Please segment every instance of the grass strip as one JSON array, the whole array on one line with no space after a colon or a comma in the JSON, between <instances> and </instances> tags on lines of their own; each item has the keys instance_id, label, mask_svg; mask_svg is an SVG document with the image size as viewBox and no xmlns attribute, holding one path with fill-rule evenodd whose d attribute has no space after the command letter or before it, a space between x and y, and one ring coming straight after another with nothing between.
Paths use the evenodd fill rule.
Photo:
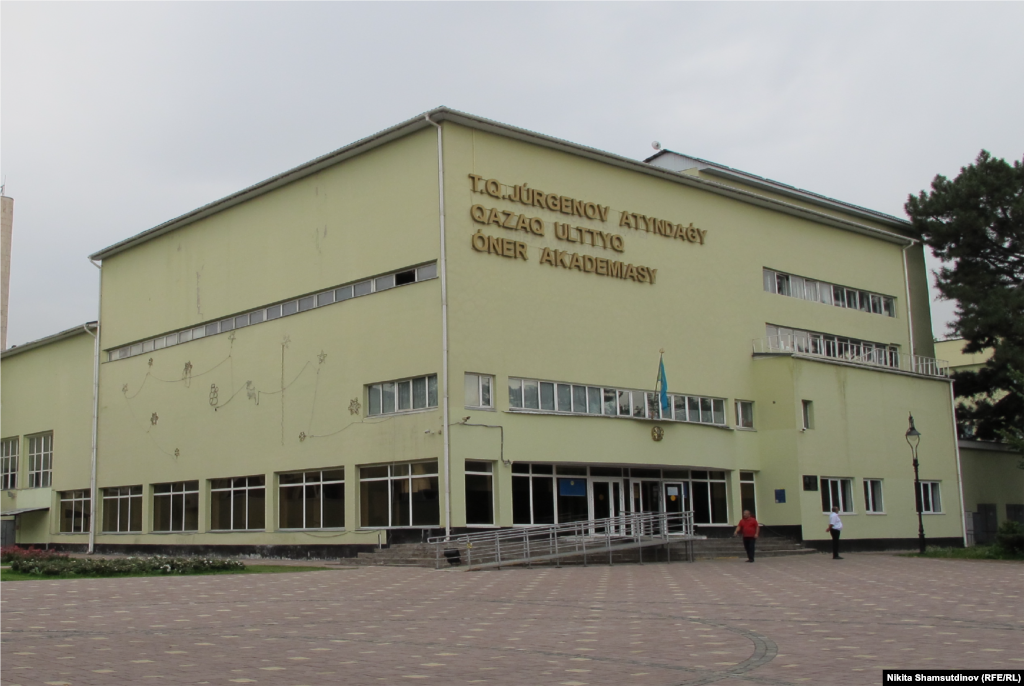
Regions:
<instances>
[{"instance_id":1,"label":"grass strip","mask_svg":"<svg viewBox=\"0 0 1024 686\"><path fill-rule=\"evenodd\" d=\"M85 575L81 574L67 575L37 575L14 571L10 569L0 569L0 581L55 580L112 578L143 577L174 577L208 575L268 574L322 571L331 571L328 567L308 566L276 565L253 565L237 570L218 570L169 575L165 573L149 572L97 575Z\"/></svg>"}]
</instances>

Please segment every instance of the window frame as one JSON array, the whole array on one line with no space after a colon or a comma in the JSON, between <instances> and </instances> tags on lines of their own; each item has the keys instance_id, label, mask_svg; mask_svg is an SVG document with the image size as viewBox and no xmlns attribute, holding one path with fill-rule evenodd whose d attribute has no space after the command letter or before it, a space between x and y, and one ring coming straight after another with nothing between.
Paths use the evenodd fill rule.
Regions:
<instances>
[{"instance_id":1,"label":"window frame","mask_svg":"<svg viewBox=\"0 0 1024 686\"><path fill-rule=\"evenodd\" d=\"M801 404L801 415L802 429L803 431L814 430L815 421L814 420L814 404L813 400L802 399Z\"/></svg>"},{"instance_id":2,"label":"window frame","mask_svg":"<svg viewBox=\"0 0 1024 686\"><path fill-rule=\"evenodd\" d=\"M248 475L250 476L220 478L209 480L209 513L210 517L209 532L258 532L266 530L266 476L261 474ZM217 503L217 499L214 494L229 492L229 518L230 528L213 528L213 509ZM257 527L249 527L252 515L250 511L250 492L263 491L263 526ZM236 493L242 493L245 500L245 527L241 528L235 526L234 518ZM219 481L229 481L230 485L226 487L215 487L214 484ZM249 479L262 479L261 483L249 484ZM240 479L244 479L245 483L241 485L234 483Z\"/></svg>"},{"instance_id":3,"label":"window frame","mask_svg":"<svg viewBox=\"0 0 1024 686\"><path fill-rule=\"evenodd\" d=\"M853 492L853 483L854 479L851 477L823 477L820 478L819 487L822 503L822 513L826 515L831 514L832 507L836 505L834 501L831 487L833 482L837 483L839 489L840 501L848 500L849 502L840 502L840 515L852 515L856 514ZM827 496L829 503L826 507L825 500ZM844 509L848 505L850 509Z\"/></svg>"},{"instance_id":4,"label":"window frame","mask_svg":"<svg viewBox=\"0 0 1024 686\"><path fill-rule=\"evenodd\" d=\"M200 529L199 525L201 508L200 486L198 480L187 480L189 481L168 482L152 484L151 491L152 513L151 532L160 534L189 533L198 532ZM157 517L158 499L164 499L168 499L169 514L168 520L172 526L168 529L158 529L156 525ZM187 513L191 508L186 506L189 495L195 495L195 510L196 528L185 528ZM174 528L174 522L176 514L180 514L181 528ZM168 492L157 492L156 488L169 487ZM180 513L176 513L175 504L179 500ZM189 486L195 484L194 488ZM180 486L180 490L175 488Z\"/></svg>"},{"instance_id":5,"label":"window frame","mask_svg":"<svg viewBox=\"0 0 1024 686\"><path fill-rule=\"evenodd\" d=\"M58 502L59 513L58 522L58 534L85 534L90 532L91 510L91 494L89 489L78 489L80 490L63 491L59 493ZM70 503L72 513L70 530L65 530L65 520L64 513L65 503ZM79 503L83 504L81 508L74 507ZM80 523L76 529L76 521Z\"/></svg>"},{"instance_id":6,"label":"window frame","mask_svg":"<svg viewBox=\"0 0 1024 686\"><path fill-rule=\"evenodd\" d=\"M53 430L27 436L28 442L29 469L28 474L28 488L44 488L51 487L52 481L53 453ZM36 441L40 441L42 445L41 449L36 447Z\"/></svg>"},{"instance_id":7,"label":"window frame","mask_svg":"<svg viewBox=\"0 0 1024 686\"><path fill-rule=\"evenodd\" d=\"M915 504L919 506L919 511L923 514L946 514L942 508L943 504L943 499L941 495L941 481L937 480L919 480L920 489L915 489L917 492L917 500ZM923 494L926 487L929 493L926 504ZM936 499L938 502L938 510L934 507Z\"/></svg>"},{"instance_id":8,"label":"window frame","mask_svg":"<svg viewBox=\"0 0 1024 686\"><path fill-rule=\"evenodd\" d=\"M735 427L737 430L756 431L754 416L754 401L736 399L734 402L734 409L736 417ZM742 405L749 408L749 424L743 423Z\"/></svg>"},{"instance_id":9,"label":"window frame","mask_svg":"<svg viewBox=\"0 0 1024 686\"><path fill-rule=\"evenodd\" d=\"M496 522L495 493L495 485L496 463L488 460L466 460L464 464L464 476L466 491L466 496L464 499L466 506L466 524L467 528L494 528L498 526ZM477 477L486 477L489 479L490 493L490 522L477 522L471 523L469 520L469 490L468 477L472 476ZM475 467L476 464L487 464L490 468L486 471L478 471ZM470 467L474 464L474 468Z\"/></svg>"},{"instance_id":10,"label":"window frame","mask_svg":"<svg viewBox=\"0 0 1024 686\"><path fill-rule=\"evenodd\" d=\"M434 529L441 526L441 502L439 461L436 457L431 459L357 465L359 489L359 520L358 529L371 530L404 528L409 529ZM418 479L430 479L434 479L437 492L434 496L438 507L437 524L414 524L415 519L413 482ZM387 482L387 503L388 525L377 525L364 522L364 500L370 495L364 492L363 483ZM394 482L408 481L408 523L395 523ZM387 476L363 477L363 470L387 467L388 472ZM414 473L414 465L429 465L434 464L434 472Z\"/></svg>"},{"instance_id":11,"label":"window frame","mask_svg":"<svg viewBox=\"0 0 1024 686\"><path fill-rule=\"evenodd\" d=\"M494 393L495 389L495 376L493 375L470 372L466 372L464 376L464 388L468 388L471 377L475 377L476 383L476 398L482 400L483 396L484 386L488 385L489 404L473 404L469 402L470 398L465 398L465 406L467 409L484 410L495 410L495 397Z\"/></svg>"},{"instance_id":12,"label":"window frame","mask_svg":"<svg viewBox=\"0 0 1024 686\"><path fill-rule=\"evenodd\" d=\"M282 531L346 531L346 516L345 509L347 505L346 478L344 466L307 470L278 473L278 498L277 517L278 529ZM324 509L325 499L323 493L323 486L341 485L342 497L341 512L342 522L339 526L324 526ZM303 527L283 526L283 513L284 493L285 489L296 489L302 492L302 511ZM308 509L305 503L309 499L306 490L311 487L319 487L318 493L320 526L307 526ZM295 476L302 475L303 479L302 483L281 483L281 477ZM342 472L341 478L324 479L324 473ZM307 479L307 475L318 474L320 480L312 481Z\"/></svg>"},{"instance_id":13,"label":"window frame","mask_svg":"<svg viewBox=\"0 0 1024 686\"><path fill-rule=\"evenodd\" d=\"M437 262L432 262L411 267L406 267L378 276L361 279L315 293L308 293L252 310L177 331L163 334L156 337L106 350L108 362L120 360L209 336L225 333L237 329L341 302L353 298L437 278ZM400 275L404 278L402 283L397 283ZM411 281L406 277L412 273Z\"/></svg>"},{"instance_id":14,"label":"window frame","mask_svg":"<svg viewBox=\"0 0 1024 686\"><path fill-rule=\"evenodd\" d=\"M666 414L660 407L659 393L651 390L645 390L511 376L508 378L509 396L509 412L616 418L628 418L652 421L698 424L728 429L727 398L679 393L668 393L669 409ZM548 409L544 407L544 386L551 386L554 391L554 405ZM677 399L685 401L686 418L676 418ZM569 410L558 409L562 405L560 393L566 388ZM527 401L533 394L536 387L536 407L527 407ZM591 403L597 400L600 407L598 412L590 411ZM609 402L614 402L614 413L610 411ZM586 407L580 407L582 399L586 401ZM695 411L697 419L690 418ZM691 410L691 400L695 403Z\"/></svg>"},{"instance_id":15,"label":"window frame","mask_svg":"<svg viewBox=\"0 0 1024 686\"><path fill-rule=\"evenodd\" d=\"M871 515L882 515L886 514L884 507L884 490L883 479L873 478L863 478L864 499L865 513ZM878 490L876 495L872 485L877 484Z\"/></svg>"},{"instance_id":16,"label":"window frame","mask_svg":"<svg viewBox=\"0 0 1024 686\"><path fill-rule=\"evenodd\" d=\"M20 445L21 441L20 436L16 436L0 439L0 490L16 490L18 482L18 472L20 452Z\"/></svg>"},{"instance_id":17,"label":"window frame","mask_svg":"<svg viewBox=\"0 0 1024 686\"><path fill-rule=\"evenodd\" d=\"M101 499L102 507L100 530L101 534L129 534L142 533L143 529L142 515L143 511L143 485L130 485L132 486L108 487L102 489ZM115 514L116 528L111 529L107 528L109 507L116 506ZM126 522L127 528L122 529L121 509L127 507ZM133 528L134 524L138 528Z\"/></svg>"},{"instance_id":18,"label":"window frame","mask_svg":"<svg viewBox=\"0 0 1024 686\"><path fill-rule=\"evenodd\" d=\"M896 297L800 276L766 267L762 267L764 292L780 295L893 318L897 318Z\"/></svg>"},{"instance_id":19,"label":"window frame","mask_svg":"<svg viewBox=\"0 0 1024 686\"><path fill-rule=\"evenodd\" d=\"M439 391L437 374L429 374L374 383L365 385L366 417L388 416L423 412L437 409ZM423 380L424 406L416 408L416 382ZM391 411L384 411L385 389L391 393ZM403 391L408 388L408 401L409 407L402 409ZM431 392L433 392L433 404L431 404ZM375 407L378 411L374 412Z\"/></svg>"}]
</instances>

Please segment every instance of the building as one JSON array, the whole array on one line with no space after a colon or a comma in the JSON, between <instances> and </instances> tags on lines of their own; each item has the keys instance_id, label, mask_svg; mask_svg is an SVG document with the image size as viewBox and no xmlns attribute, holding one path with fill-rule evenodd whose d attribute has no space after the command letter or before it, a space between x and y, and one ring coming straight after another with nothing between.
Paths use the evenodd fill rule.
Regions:
<instances>
[{"instance_id":1,"label":"building","mask_svg":"<svg viewBox=\"0 0 1024 686\"><path fill-rule=\"evenodd\" d=\"M964 504L968 542L983 544L993 542L999 525L1008 520L1024 523L1024 457L1005 444L958 438L962 472ZM937 354L949 360L951 371L978 371L992 355L990 349L982 353L964 354L964 339L950 339L935 343Z\"/></svg>"},{"instance_id":2,"label":"building","mask_svg":"<svg viewBox=\"0 0 1024 686\"><path fill-rule=\"evenodd\" d=\"M776 532L825 546L826 513L834 504L844 513L848 546L901 548L917 537L913 472L905 435L911 411L930 449L921 474L928 538L962 546L965 533L950 385L944 364L934 358L923 251L903 220L666 150L640 162L441 107L122 241L91 256L102 265L94 490L91 485L92 403L85 352L93 336L36 342L34 349L4 353L3 409L35 394L46 405L2 418L5 456L42 450L38 436L51 435L52 476L29 483L26 461L3 463L18 485L4 510L46 504L48 510L20 528L18 541L86 547L92 530L96 549L353 554L363 547L474 527L517 526L610 516L625 511L692 511L700 534L726 535L746 508ZM60 366L33 362L48 356L76 365L73 408L56 405L46 375ZM662 349L667 386L657 388Z\"/></svg>"}]
</instances>

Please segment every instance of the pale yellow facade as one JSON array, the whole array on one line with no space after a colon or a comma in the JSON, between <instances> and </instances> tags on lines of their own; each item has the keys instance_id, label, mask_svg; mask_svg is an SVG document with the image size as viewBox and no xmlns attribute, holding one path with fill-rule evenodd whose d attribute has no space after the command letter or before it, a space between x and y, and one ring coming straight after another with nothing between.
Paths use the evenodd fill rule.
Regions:
<instances>
[{"instance_id":1,"label":"pale yellow facade","mask_svg":"<svg viewBox=\"0 0 1024 686\"><path fill-rule=\"evenodd\" d=\"M715 536L735 525L753 483L757 515L766 525L811 542L825 539L822 489L833 479L844 507L844 538L884 547L916 536L913 472L904 434L911 411L923 435L922 478L937 484L942 503L924 521L928 538L963 541L963 508L948 378L911 357L934 358L921 246L905 237L906 223L834 202L800 199L699 172L670 171L440 109L442 162L437 128L418 118L95 254L102 263L97 489L141 486L139 528L110 534L98 520L95 542L100 547L366 546L472 526L518 526L528 518L599 516L599 486L624 509L668 508L676 493L696 512L706 492L708 513L697 530ZM344 469L344 526L283 527L281 484L291 472ZM412 524L381 525L369 479L376 467L437 462L437 482L415 479ZM715 410L703 420L612 414L603 400L613 392L654 391L662 352L670 396L684 395ZM221 478L263 476L262 525L253 530L214 530L212 498ZM767 292L765 269L889 298L895 316ZM56 446L65 430L88 447L81 457L54 459L54 492L89 488L92 336L75 408L86 420L54 432ZM181 532L156 532L155 496L162 484L197 482L197 521ZM764 343L769 330L808 332L889 357L869 358ZM427 390L421 405L391 413L372 409L392 380L415 379ZM4 358L4 436L23 431L8 420L8 407L35 383L8 375L15 358ZM531 464L553 471L551 508L523 496ZM466 398L467 373L489 378L490 408ZM236 317L269 317L278 304L294 302L300 312L236 328ZM47 535L37 541L82 543L82 534L60 534L54 503ZM865 478L882 482L877 512L867 512ZM171 346L165 337L209 326L217 332ZM752 426L739 426L736 402L752 403ZM490 521L481 521L481 483L489 483ZM336 298L354 283L353 298L320 306L317 294ZM390 521L404 517L392 492ZM525 400L534 384L540 389L536 408ZM577 396L563 407L560 383Z\"/></svg>"}]
</instances>

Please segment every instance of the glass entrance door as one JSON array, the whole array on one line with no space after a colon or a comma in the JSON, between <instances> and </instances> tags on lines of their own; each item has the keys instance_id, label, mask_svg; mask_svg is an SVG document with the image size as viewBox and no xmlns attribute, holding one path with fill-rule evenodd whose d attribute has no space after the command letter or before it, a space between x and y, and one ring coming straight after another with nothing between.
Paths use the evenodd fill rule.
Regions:
<instances>
[{"instance_id":1,"label":"glass entrance door","mask_svg":"<svg viewBox=\"0 0 1024 686\"><path fill-rule=\"evenodd\" d=\"M624 492L621 479L593 477L590 481L592 519L604 519L621 516L624 508ZM604 526L597 526L593 529L595 534L602 534L606 531ZM619 527L615 526L612 532L617 534Z\"/></svg>"},{"instance_id":2,"label":"glass entrance door","mask_svg":"<svg viewBox=\"0 0 1024 686\"><path fill-rule=\"evenodd\" d=\"M665 512L671 514L680 514L689 510L689 500L688 483L684 482L666 482L664 485L664 494ZM683 531L682 520L669 523L669 531Z\"/></svg>"}]
</instances>

